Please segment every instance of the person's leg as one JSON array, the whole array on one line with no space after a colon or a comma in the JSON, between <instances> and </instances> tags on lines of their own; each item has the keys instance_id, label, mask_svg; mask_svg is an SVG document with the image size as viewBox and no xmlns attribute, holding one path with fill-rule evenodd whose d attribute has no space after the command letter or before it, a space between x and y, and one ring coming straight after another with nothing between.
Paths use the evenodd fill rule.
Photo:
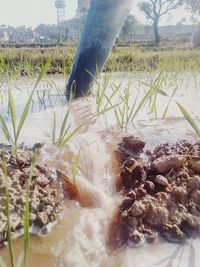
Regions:
<instances>
[{"instance_id":1,"label":"person's leg","mask_svg":"<svg viewBox=\"0 0 200 267\"><path fill-rule=\"evenodd\" d=\"M105 64L107 58L122 27L124 22L129 14L131 6L133 0L91 0L90 8L87 16L77 53L75 59L72 72L67 85L66 92L66 97L69 98L71 90L75 91L75 97L81 97L82 95L86 95L91 85L93 80L93 76L97 77L102 70Z\"/></svg>"}]
</instances>

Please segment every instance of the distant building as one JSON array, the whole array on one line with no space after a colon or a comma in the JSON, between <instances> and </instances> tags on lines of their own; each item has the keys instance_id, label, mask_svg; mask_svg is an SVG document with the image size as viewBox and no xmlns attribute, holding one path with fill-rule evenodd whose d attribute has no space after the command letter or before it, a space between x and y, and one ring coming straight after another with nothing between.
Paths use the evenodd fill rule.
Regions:
<instances>
[{"instance_id":1,"label":"distant building","mask_svg":"<svg viewBox=\"0 0 200 267\"><path fill-rule=\"evenodd\" d=\"M76 12L76 18L78 18L82 17L89 8L90 4L90 0L78 0L78 6Z\"/></svg>"},{"instance_id":2,"label":"distant building","mask_svg":"<svg viewBox=\"0 0 200 267\"><path fill-rule=\"evenodd\" d=\"M65 5L66 7L65 2L64 0L56 0L55 2L55 6L57 10L57 24L60 24L64 22L65 18Z\"/></svg>"}]
</instances>

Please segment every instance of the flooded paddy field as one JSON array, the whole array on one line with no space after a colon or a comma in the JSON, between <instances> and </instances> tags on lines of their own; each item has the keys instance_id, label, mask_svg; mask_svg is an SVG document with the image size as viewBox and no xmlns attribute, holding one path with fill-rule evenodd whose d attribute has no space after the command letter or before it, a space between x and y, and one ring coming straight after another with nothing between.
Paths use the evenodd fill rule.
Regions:
<instances>
[{"instance_id":1,"label":"flooded paddy field","mask_svg":"<svg viewBox=\"0 0 200 267\"><path fill-rule=\"evenodd\" d=\"M113 267L132 266L145 267L156 266L189 267L198 266L200 242L198 238L187 240L184 244L172 243L161 240L152 244L144 243L138 246L124 246L116 250L111 250L108 246L109 226L112 219L123 198L122 192L117 192L116 181L119 175L119 163L115 154L118 145L124 136L134 135L145 140L146 149L152 149L157 145L168 142L173 143L185 139L194 142L198 140L193 129L184 118L176 103L177 102L184 106L200 127L199 115L200 87L200 75L186 72L180 74L159 72L151 73L144 73L104 75L100 78L100 85L96 84L94 88L94 96L75 100L70 103L65 103L63 95L65 80L62 76L49 76L39 84L34 94L32 108L19 139L19 143L23 142L27 144L44 143L37 160L39 164L58 169L72 178L72 170L80 150L79 166L75 181L79 194L79 201L69 200L65 201L62 215L55 226L44 236L31 235L29 257L27 266L72 267L76 266ZM1 111L8 123L8 127L12 128L7 110L7 88L11 89L16 104L17 114L20 114L33 86L32 80L24 78L16 81L6 81L1 88ZM80 127L74 136L63 147L56 144L63 119L69 107L69 116L70 132ZM13 242L15 257L19 256L23 246L23 237ZM1 248L0 254L9 265L8 248ZM6 141L1 132L1 143ZM104 87L106 93L102 94Z\"/></svg>"}]
</instances>

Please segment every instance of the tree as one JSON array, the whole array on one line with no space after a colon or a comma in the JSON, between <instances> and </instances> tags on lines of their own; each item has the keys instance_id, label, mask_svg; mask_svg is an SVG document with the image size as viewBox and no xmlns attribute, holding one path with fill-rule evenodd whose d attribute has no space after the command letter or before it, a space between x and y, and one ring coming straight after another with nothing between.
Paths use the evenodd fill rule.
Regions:
<instances>
[{"instance_id":1,"label":"tree","mask_svg":"<svg viewBox=\"0 0 200 267\"><path fill-rule=\"evenodd\" d=\"M186 5L187 9L191 11L193 15L197 15L197 17L200 17L200 1L198 0L185 0ZM200 47L200 23L196 32L193 37L193 47L196 48Z\"/></svg>"},{"instance_id":2,"label":"tree","mask_svg":"<svg viewBox=\"0 0 200 267\"><path fill-rule=\"evenodd\" d=\"M153 28L155 39L155 43L158 44L160 43L160 37L158 29L159 22L161 17L166 14L172 10L176 9L177 7L181 6L184 0L148 0L141 3L139 3L139 7L142 12L146 15L147 19L151 20L153 24Z\"/></svg>"},{"instance_id":3,"label":"tree","mask_svg":"<svg viewBox=\"0 0 200 267\"><path fill-rule=\"evenodd\" d=\"M136 19L133 15L129 15L123 26L121 30L121 34L123 41L123 42L127 41L127 40L129 36L133 37L132 36L135 31L137 24L138 26L138 21Z\"/></svg>"},{"instance_id":4,"label":"tree","mask_svg":"<svg viewBox=\"0 0 200 267\"><path fill-rule=\"evenodd\" d=\"M195 14L200 15L200 1L198 0L185 0L186 4L186 7L190 10L191 10L193 14Z\"/></svg>"},{"instance_id":5,"label":"tree","mask_svg":"<svg viewBox=\"0 0 200 267\"><path fill-rule=\"evenodd\" d=\"M52 41L57 41L59 37L59 31L57 26L55 25L40 24L35 28L35 32L39 35L39 38L43 38L45 41L54 40Z\"/></svg>"}]
</instances>

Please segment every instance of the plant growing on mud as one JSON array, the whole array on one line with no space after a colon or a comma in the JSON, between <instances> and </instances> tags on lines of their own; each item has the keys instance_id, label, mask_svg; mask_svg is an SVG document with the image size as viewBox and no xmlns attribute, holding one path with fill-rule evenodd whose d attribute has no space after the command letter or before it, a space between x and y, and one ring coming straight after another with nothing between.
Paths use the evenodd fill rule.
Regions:
<instances>
[{"instance_id":1,"label":"plant growing on mud","mask_svg":"<svg viewBox=\"0 0 200 267\"><path fill-rule=\"evenodd\" d=\"M5 119L3 117L1 113L0 115L0 126L4 135L6 139L13 147L13 152L15 156L17 156L18 140L23 127L28 115L33 97L33 94L38 85L45 75L50 65L52 60L52 56L50 56L41 71L36 81L33 89L30 96L27 101L23 110L17 126L17 117L16 106L12 95L11 90L8 90L8 110L11 118L12 126L12 133L9 129Z\"/></svg>"},{"instance_id":2,"label":"plant growing on mud","mask_svg":"<svg viewBox=\"0 0 200 267\"><path fill-rule=\"evenodd\" d=\"M150 113L154 113L156 118L158 118L157 111L157 104L158 94L165 96L168 96L162 89L166 81L166 77L163 70L161 70L158 74L154 81L153 82L149 84L142 81L141 83L149 88L149 90L147 93L147 99L145 99L145 102L149 101L149 103ZM166 109L165 114L167 111ZM168 110L168 107L167 108Z\"/></svg>"},{"instance_id":3,"label":"plant growing on mud","mask_svg":"<svg viewBox=\"0 0 200 267\"><path fill-rule=\"evenodd\" d=\"M136 97L133 103L133 105L131 99L130 100L131 95L130 88L130 84L129 84L127 89L125 89L124 94L125 95L121 97L123 103L115 108L114 107L114 112L117 123L117 127L120 129L125 127L132 119L132 117L134 113L135 108L137 100L137 95Z\"/></svg>"},{"instance_id":4,"label":"plant growing on mud","mask_svg":"<svg viewBox=\"0 0 200 267\"><path fill-rule=\"evenodd\" d=\"M163 84L164 80L162 76L162 72L160 72L156 78L153 83L149 84L142 82L140 83L148 87L149 89L139 102L138 101L138 94L133 100L131 97L130 85L126 88L124 92L124 96L121 97L123 103L116 108L114 108L115 117L117 122L118 129L119 128L124 128L129 122L133 122L136 116L140 111L146 104L148 101L149 103L150 109L150 113L155 113L155 114L157 118L157 111L156 107L157 99L157 95L160 94L166 96L167 96L167 94L161 90L161 85Z\"/></svg>"},{"instance_id":5,"label":"plant growing on mud","mask_svg":"<svg viewBox=\"0 0 200 267\"><path fill-rule=\"evenodd\" d=\"M100 83L92 73L87 70L87 71L93 78L97 86L97 91L95 95L96 109L96 117L98 117L101 115L105 115L106 113L114 108L120 104L118 103L114 105L113 106L112 101L113 99L119 91L121 86L122 85L117 86L115 85L114 84L115 88L114 90L112 86L112 91L110 95L107 95L107 92L110 79L109 75L106 72L103 79L102 84ZM96 68L97 68L96 72L99 73L98 69L98 65Z\"/></svg>"},{"instance_id":6,"label":"plant growing on mud","mask_svg":"<svg viewBox=\"0 0 200 267\"><path fill-rule=\"evenodd\" d=\"M72 125L69 121L69 117L70 109L69 107L65 115L61 125L59 133L59 136L56 140L56 126L57 122L56 118L56 114L54 111L53 120L52 138L52 143L55 144L56 144L60 147L64 146L65 145L70 141L83 125L84 124L82 124L73 130L71 131L70 132Z\"/></svg>"},{"instance_id":7,"label":"plant growing on mud","mask_svg":"<svg viewBox=\"0 0 200 267\"><path fill-rule=\"evenodd\" d=\"M11 92L9 89L8 94L8 107L9 113L11 117L12 127L12 134L8 127L5 120L1 114L0 115L0 126L6 139L13 147L13 152L16 157L17 155L18 141L21 131L23 127L29 111L31 104L33 92L26 103L26 104L21 115L18 125L17 126L17 121L16 108L15 103Z\"/></svg>"}]
</instances>

